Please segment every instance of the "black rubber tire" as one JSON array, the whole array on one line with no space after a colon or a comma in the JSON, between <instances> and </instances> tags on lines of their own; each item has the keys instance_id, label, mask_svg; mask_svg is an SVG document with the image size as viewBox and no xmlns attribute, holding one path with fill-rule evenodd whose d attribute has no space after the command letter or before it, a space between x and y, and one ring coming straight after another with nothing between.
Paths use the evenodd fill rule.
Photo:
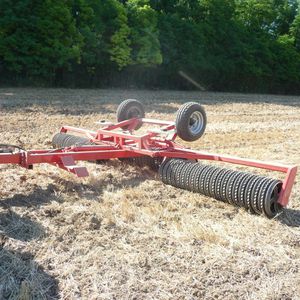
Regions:
<instances>
[{"instance_id":1,"label":"black rubber tire","mask_svg":"<svg viewBox=\"0 0 300 300\"><path fill-rule=\"evenodd\" d=\"M259 209L263 214L264 212L264 198L267 190L269 186L274 180L273 178L268 178L267 182L266 180L265 182L262 186L259 192L258 196L258 200L257 204Z\"/></svg>"},{"instance_id":2,"label":"black rubber tire","mask_svg":"<svg viewBox=\"0 0 300 300\"><path fill-rule=\"evenodd\" d=\"M197 140L204 134L207 122L206 114L204 108L199 104L195 102L188 102L181 106L177 112L177 115L175 123L177 132L177 134L182 140L187 141L193 141ZM199 122L199 128L196 128L194 132L192 130L191 126L192 126L191 122L194 121L195 123L195 119L191 119L193 113L197 115L202 118Z\"/></svg>"},{"instance_id":3,"label":"black rubber tire","mask_svg":"<svg viewBox=\"0 0 300 300\"><path fill-rule=\"evenodd\" d=\"M197 163L197 166L192 175L191 180L191 188L193 192L197 193L198 191L198 187L200 180L201 175L203 171L207 166L208 165L205 165Z\"/></svg>"},{"instance_id":4,"label":"black rubber tire","mask_svg":"<svg viewBox=\"0 0 300 300\"><path fill-rule=\"evenodd\" d=\"M172 171L169 178L168 177L169 183L169 184L175 187L176 187L176 173L177 175L176 171L178 167L182 164L182 160L174 159L172 159L173 163L171 165L171 169Z\"/></svg>"},{"instance_id":5,"label":"black rubber tire","mask_svg":"<svg viewBox=\"0 0 300 300\"><path fill-rule=\"evenodd\" d=\"M255 213L255 211L252 206L251 199L252 193L256 184L262 179L262 177L257 175L256 175L250 180L249 181L245 190L245 208L249 210L251 213Z\"/></svg>"},{"instance_id":6,"label":"black rubber tire","mask_svg":"<svg viewBox=\"0 0 300 300\"><path fill-rule=\"evenodd\" d=\"M220 184L220 195L219 193L220 199L224 202L229 202L227 201L226 192L228 183L231 177L234 176L234 175L236 171L233 170L229 170L229 171L225 173L222 177L223 177Z\"/></svg>"},{"instance_id":7,"label":"black rubber tire","mask_svg":"<svg viewBox=\"0 0 300 300\"><path fill-rule=\"evenodd\" d=\"M215 198L216 198L217 184L216 186L217 182L217 179L219 176L223 171L223 169L221 168L216 168L216 170L210 179L209 186L209 196Z\"/></svg>"},{"instance_id":8,"label":"black rubber tire","mask_svg":"<svg viewBox=\"0 0 300 300\"><path fill-rule=\"evenodd\" d=\"M238 192L238 199L241 207L247 208L247 187L250 182L256 175L252 174L249 173L242 181L239 187Z\"/></svg>"},{"instance_id":9,"label":"black rubber tire","mask_svg":"<svg viewBox=\"0 0 300 300\"><path fill-rule=\"evenodd\" d=\"M233 188L235 183L242 174L242 172L237 171L233 171L235 172L230 177L227 183L226 188L225 195L227 202L231 204L232 205L236 205L235 200L234 202L234 198L233 191L234 193L234 188Z\"/></svg>"},{"instance_id":10,"label":"black rubber tire","mask_svg":"<svg viewBox=\"0 0 300 300\"><path fill-rule=\"evenodd\" d=\"M175 187L177 187L176 180L175 176L179 174L176 171L179 166L183 166L182 165L185 161L185 160L170 158L169 158L165 160L163 164L161 164L159 168L159 172L162 173L164 180L163 182L166 184L171 185Z\"/></svg>"},{"instance_id":11,"label":"black rubber tire","mask_svg":"<svg viewBox=\"0 0 300 300\"><path fill-rule=\"evenodd\" d=\"M192 163L190 167L189 172L186 177L185 182L185 189L190 190L188 191L193 191L193 184L194 178L196 175L196 171L198 168L198 163Z\"/></svg>"},{"instance_id":12,"label":"black rubber tire","mask_svg":"<svg viewBox=\"0 0 300 300\"><path fill-rule=\"evenodd\" d=\"M268 179L267 177L261 177L254 185L252 189L250 203L251 208L252 208L255 213L260 214L263 212L259 207L258 202L258 197L261 190L264 184Z\"/></svg>"},{"instance_id":13,"label":"black rubber tire","mask_svg":"<svg viewBox=\"0 0 300 300\"><path fill-rule=\"evenodd\" d=\"M164 171L165 183L169 185L171 185L170 183L170 179L172 175L173 170L172 169L172 164L174 164L174 162L172 159L168 165L167 164L165 169Z\"/></svg>"},{"instance_id":14,"label":"black rubber tire","mask_svg":"<svg viewBox=\"0 0 300 300\"><path fill-rule=\"evenodd\" d=\"M279 180L272 180L267 187L266 192L261 195L261 199L258 201L262 201L263 205L260 205L260 207L263 206L263 212L268 218L272 218L276 217L276 215L282 211L283 207L277 202L279 197L280 192L282 188L282 182Z\"/></svg>"},{"instance_id":15,"label":"black rubber tire","mask_svg":"<svg viewBox=\"0 0 300 300\"><path fill-rule=\"evenodd\" d=\"M166 184L171 185L178 188L190 190L188 186L189 182L189 177L193 174L191 171L192 167L194 170L196 165L198 164L193 161L192 161L184 159L178 159L174 158L172 159L167 159L162 163L160 165L158 170L161 181Z\"/></svg>"},{"instance_id":16,"label":"black rubber tire","mask_svg":"<svg viewBox=\"0 0 300 300\"><path fill-rule=\"evenodd\" d=\"M232 188L232 199L235 205L240 207L244 204L242 204L242 199L240 199L239 194L240 187L242 186L243 182L246 178L250 176L249 174L245 172L241 172L241 175L237 178L236 179Z\"/></svg>"},{"instance_id":17,"label":"black rubber tire","mask_svg":"<svg viewBox=\"0 0 300 300\"><path fill-rule=\"evenodd\" d=\"M179 187L182 189L187 189L185 188L186 186L186 178L190 172L190 168L193 163L189 161L188 160L185 164L185 167L182 169L181 174L180 180L179 183Z\"/></svg>"},{"instance_id":18,"label":"black rubber tire","mask_svg":"<svg viewBox=\"0 0 300 300\"><path fill-rule=\"evenodd\" d=\"M174 168L174 181L175 187L180 188L180 184L181 178L183 175L183 171L186 166L186 161L182 161L184 162L179 163L177 167L176 168L175 170Z\"/></svg>"},{"instance_id":19,"label":"black rubber tire","mask_svg":"<svg viewBox=\"0 0 300 300\"><path fill-rule=\"evenodd\" d=\"M169 184L166 179L166 175L167 177L166 171L168 167L171 162L171 159L166 159L166 161L165 159L161 165L160 165L159 169L159 173L160 179L163 183L168 184Z\"/></svg>"},{"instance_id":20,"label":"black rubber tire","mask_svg":"<svg viewBox=\"0 0 300 300\"><path fill-rule=\"evenodd\" d=\"M119 105L116 112L117 118L117 122L121 122L127 120L138 117L139 118L143 118L145 117L145 113L143 104L139 101L135 99L129 99L122 101ZM135 130L139 129L142 125L143 124L138 124L135 129ZM126 130L129 126L123 126L122 129Z\"/></svg>"},{"instance_id":21,"label":"black rubber tire","mask_svg":"<svg viewBox=\"0 0 300 300\"><path fill-rule=\"evenodd\" d=\"M226 178L227 174L231 173L232 171L233 170L223 168L219 175L217 176L214 191L214 198L217 200L222 201L224 202L225 200L222 195L223 195L223 186L224 178Z\"/></svg>"},{"instance_id":22,"label":"black rubber tire","mask_svg":"<svg viewBox=\"0 0 300 300\"><path fill-rule=\"evenodd\" d=\"M206 184L205 180L210 171L214 168L213 166L209 165L207 165L207 168L203 169L203 171L199 179L198 188L198 192L201 194L205 195L205 188Z\"/></svg>"},{"instance_id":23,"label":"black rubber tire","mask_svg":"<svg viewBox=\"0 0 300 300\"><path fill-rule=\"evenodd\" d=\"M171 159L171 163L169 165L167 175L166 182L167 180L168 184L174 186L173 180L174 180L176 172L175 171L175 167L176 169L177 165L181 163L181 162L176 159Z\"/></svg>"},{"instance_id":24,"label":"black rubber tire","mask_svg":"<svg viewBox=\"0 0 300 300\"><path fill-rule=\"evenodd\" d=\"M206 196L210 196L210 191L209 193L210 185L210 181L213 175L218 169L217 167L212 167L208 173L206 174L204 182L204 195Z\"/></svg>"}]
</instances>

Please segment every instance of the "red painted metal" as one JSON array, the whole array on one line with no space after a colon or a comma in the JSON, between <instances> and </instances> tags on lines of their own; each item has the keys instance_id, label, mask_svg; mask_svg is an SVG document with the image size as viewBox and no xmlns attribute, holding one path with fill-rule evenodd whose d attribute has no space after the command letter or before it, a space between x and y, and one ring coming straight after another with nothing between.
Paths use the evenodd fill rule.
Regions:
<instances>
[{"instance_id":1,"label":"red painted metal","mask_svg":"<svg viewBox=\"0 0 300 300\"><path fill-rule=\"evenodd\" d=\"M61 127L61 133L73 132L82 135L90 139L94 145L76 147L76 146L58 149L20 151L13 153L0 153L0 164L17 164L28 169L32 168L33 164L47 163L58 167L75 174L79 177L89 176L87 169L76 165L76 161L88 161L118 158L135 157L144 155L154 157L184 158L189 159L208 160L247 166L285 173L285 177L283 181L282 188L278 202L283 206L287 206L297 171L297 167L271 162L264 162L236 157L209 153L187 149L175 143L176 133L174 122L163 121L143 118L141 119L136 118L124 121L115 124L111 124L95 131L68 126ZM159 129L150 129L141 134L133 133L133 131L140 123L159 126ZM125 125L127 130L122 129Z\"/></svg>"}]
</instances>

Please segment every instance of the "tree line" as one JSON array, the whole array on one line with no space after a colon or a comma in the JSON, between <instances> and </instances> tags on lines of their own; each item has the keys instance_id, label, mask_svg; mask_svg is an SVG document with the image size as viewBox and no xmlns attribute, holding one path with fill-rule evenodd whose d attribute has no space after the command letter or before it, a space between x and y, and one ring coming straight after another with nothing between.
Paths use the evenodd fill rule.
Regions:
<instances>
[{"instance_id":1,"label":"tree line","mask_svg":"<svg viewBox=\"0 0 300 300\"><path fill-rule=\"evenodd\" d=\"M186 89L195 88L195 82L209 90L255 92L300 93L300 19L299 0L58 0L0 0L0 83L14 85L83 87L129 87L152 88L177 88Z\"/></svg>"}]
</instances>

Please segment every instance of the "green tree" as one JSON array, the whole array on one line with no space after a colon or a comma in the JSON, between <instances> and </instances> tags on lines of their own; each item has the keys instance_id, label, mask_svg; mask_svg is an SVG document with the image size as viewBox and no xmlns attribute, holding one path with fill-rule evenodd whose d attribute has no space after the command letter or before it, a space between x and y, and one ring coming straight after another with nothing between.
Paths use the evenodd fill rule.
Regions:
<instances>
[{"instance_id":1,"label":"green tree","mask_svg":"<svg viewBox=\"0 0 300 300\"><path fill-rule=\"evenodd\" d=\"M245 51L241 58L242 62L242 66L239 78L244 78L245 82L252 84L251 89L257 87L266 91L270 87L273 89L280 89L280 85L285 90L284 86L289 86L288 81L289 77L291 82L297 80L297 76L295 70L295 66L298 66L299 58L295 50L290 34L292 24L295 23L295 16L297 12L297 0L244 0L246 1L237 0L237 19L241 22L240 29L243 25L244 35L240 38L245 41L244 46Z\"/></svg>"},{"instance_id":2,"label":"green tree","mask_svg":"<svg viewBox=\"0 0 300 300\"><path fill-rule=\"evenodd\" d=\"M58 0L32 1L28 0L15 0L17 1L2 0L0 3L0 56L3 61L6 68L11 71L29 77L40 77L50 79L54 78L55 72L58 68L69 67L71 60L79 59L82 41L76 30L75 24L68 6L65 2Z\"/></svg>"},{"instance_id":3,"label":"green tree","mask_svg":"<svg viewBox=\"0 0 300 300\"><path fill-rule=\"evenodd\" d=\"M73 16L76 21L76 25L84 41L84 46L82 50L81 61L81 65L87 69L88 73L94 74L98 68L105 69L115 67L110 63L113 62L120 69L124 67L130 63L130 46L129 36L130 30L127 24L127 18L126 11L123 5L116 0L108 0L104 1L92 0L72 0L72 6Z\"/></svg>"},{"instance_id":4,"label":"green tree","mask_svg":"<svg viewBox=\"0 0 300 300\"><path fill-rule=\"evenodd\" d=\"M111 43L109 51L110 53L110 57L111 61L115 61L118 66L120 70L131 63L131 59L130 34L131 31L128 25L128 21L127 14L125 7L119 3L115 1L114 3L116 11L116 17L114 23L116 30L111 37L110 41Z\"/></svg>"},{"instance_id":5,"label":"green tree","mask_svg":"<svg viewBox=\"0 0 300 300\"><path fill-rule=\"evenodd\" d=\"M298 14L295 18L290 29L291 34L294 40L295 46L298 51L300 51L300 8Z\"/></svg>"},{"instance_id":6,"label":"green tree","mask_svg":"<svg viewBox=\"0 0 300 300\"><path fill-rule=\"evenodd\" d=\"M151 8L148 0L128 0L126 5L128 12L128 16L129 24L131 29L131 33L130 38L131 38L132 54L132 63L135 64L146 65L144 66L158 65L162 63L162 55L160 49L159 34L157 26L157 14L155 10Z\"/></svg>"},{"instance_id":7,"label":"green tree","mask_svg":"<svg viewBox=\"0 0 300 300\"><path fill-rule=\"evenodd\" d=\"M188 83L178 75L183 71L206 87L216 90L224 90L293 92L300 91L300 19L299 0L129 0L15 0L0 0L0 72L3 78L21 78L30 79L33 83L39 81L77 86L106 86L123 84L147 87L154 83L166 87L189 87Z\"/></svg>"},{"instance_id":8,"label":"green tree","mask_svg":"<svg viewBox=\"0 0 300 300\"><path fill-rule=\"evenodd\" d=\"M186 71L192 75L194 79L198 80L208 86L220 86L221 82L230 75L234 74L236 61L235 58L240 52L239 36L240 32L234 14L235 5L234 1L209 0L201 1L195 1L179 0L172 3L165 1L163 5L159 6L155 2L152 6L160 11L160 42L162 46L164 61L164 65L169 69L171 73L177 73L181 70Z\"/></svg>"},{"instance_id":9,"label":"green tree","mask_svg":"<svg viewBox=\"0 0 300 300\"><path fill-rule=\"evenodd\" d=\"M268 34L277 36L283 34L287 34L292 23L295 17L297 12L298 0L236 0L237 6L237 13L240 19L245 25L255 31L263 31Z\"/></svg>"}]
</instances>

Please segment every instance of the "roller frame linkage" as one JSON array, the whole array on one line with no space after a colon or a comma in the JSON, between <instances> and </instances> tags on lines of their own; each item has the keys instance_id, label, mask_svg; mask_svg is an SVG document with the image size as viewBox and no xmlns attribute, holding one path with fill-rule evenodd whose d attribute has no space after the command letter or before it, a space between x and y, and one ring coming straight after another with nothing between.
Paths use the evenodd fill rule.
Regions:
<instances>
[{"instance_id":1,"label":"roller frame linkage","mask_svg":"<svg viewBox=\"0 0 300 300\"><path fill-rule=\"evenodd\" d=\"M285 174L278 202L283 207L287 206L296 175L297 171L297 167L270 162L266 162L230 156L215 154L187 149L174 142L177 135L174 122L163 121L152 119L138 118L128 120L106 126L96 131L67 126L62 127L60 133L74 132L89 139L94 145L82 146L74 146L61 149L35 150L31 150L27 151L21 150L11 153L3 151L0 154L0 164L16 164L31 170L34 164L47 163L58 167L75 174L79 177L83 177L88 176L87 168L76 165L76 161L84 161L105 160L115 158L129 158L143 156L170 158L176 158L217 161L280 172ZM160 130L148 130L147 133L138 135L133 129L142 124L159 125ZM126 125L126 131L121 129Z\"/></svg>"}]
</instances>

